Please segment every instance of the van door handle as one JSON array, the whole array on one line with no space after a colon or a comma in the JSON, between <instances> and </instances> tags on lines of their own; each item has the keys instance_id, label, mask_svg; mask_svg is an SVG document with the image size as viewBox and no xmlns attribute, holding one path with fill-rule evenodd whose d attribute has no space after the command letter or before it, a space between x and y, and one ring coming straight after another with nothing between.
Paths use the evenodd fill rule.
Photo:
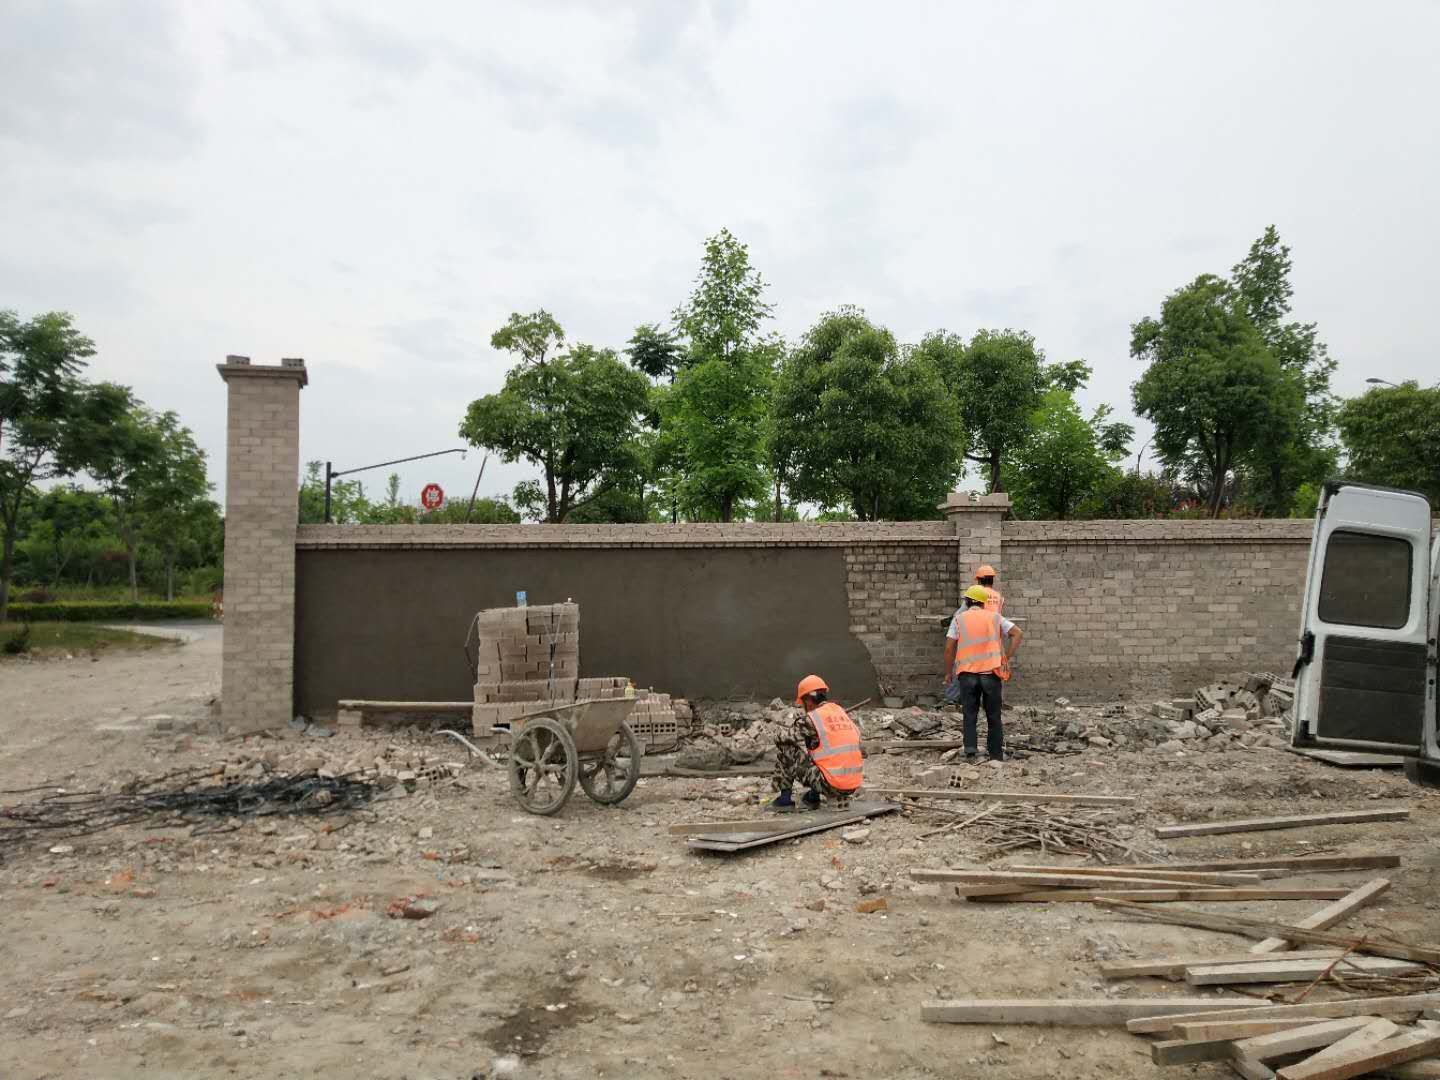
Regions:
<instances>
[{"instance_id":1,"label":"van door handle","mask_svg":"<svg viewBox=\"0 0 1440 1080\"><path fill-rule=\"evenodd\" d=\"M1315 645L1315 635L1313 631L1306 631L1300 640L1300 650L1292 670L1291 681L1297 679L1300 671L1313 660Z\"/></svg>"}]
</instances>

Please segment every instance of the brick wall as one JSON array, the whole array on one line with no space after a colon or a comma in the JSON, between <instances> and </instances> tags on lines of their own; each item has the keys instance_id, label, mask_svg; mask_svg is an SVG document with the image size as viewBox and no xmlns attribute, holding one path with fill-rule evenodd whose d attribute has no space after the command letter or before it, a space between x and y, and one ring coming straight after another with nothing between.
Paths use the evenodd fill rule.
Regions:
<instances>
[{"instance_id":1,"label":"brick wall","mask_svg":"<svg viewBox=\"0 0 1440 1080\"><path fill-rule=\"evenodd\" d=\"M1312 528L1310 521L1005 522L1000 586L1006 598L1005 615L1019 619L1026 636L1013 689L1018 699L1062 695L1081 700L1163 692L1184 693L1216 674L1246 669L1288 671L1295 654L1301 596Z\"/></svg>"},{"instance_id":2,"label":"brick wall","mask_svg":"<svg viewBox=\"0 0 1440 1080\"><path fill-rule=\"evenodd\" d=\"M291 717L294 649L294 599L298 472L299 391L307 379L302 360L284 361L281 366L251 365L247 358L231 356L218 369L228 388L226 475L225 620L222 661L222 717L227 730L243 732L280 725Z\"/></svg>"}]
</instances>

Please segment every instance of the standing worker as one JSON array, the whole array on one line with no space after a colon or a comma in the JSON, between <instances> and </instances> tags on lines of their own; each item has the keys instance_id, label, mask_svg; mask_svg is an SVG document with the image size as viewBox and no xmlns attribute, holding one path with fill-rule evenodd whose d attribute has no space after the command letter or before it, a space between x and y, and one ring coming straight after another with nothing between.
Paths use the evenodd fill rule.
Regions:
<instances>
[{"instance_id":1,"label":"standing worker","mask_svg":"<svg viewBox=\"0 0 1440 1080\"><path fill-rule=\"evenodd\" d=\"M995 587L996 569L988 564L982 564L975 573L975 582L987 590L989 597L985 604L985 608L998 614L1003 612L1004 602L1004 597Z\"/></svg>"},{"instance_id":2,"label":"standing worker","mask_svg":"<svg viewBox=\"0 0 1440 1080\"><path fill-rule=\"evenodd\" d=\"M776 738L777 762L773 782L779 794L768 806L782 812L798 809L792 798L792 787L798 782L808 789L801 801L805 809L818 809L822 793L842 809L861 786L863 765L860 731L841 706L827 700L829 687L818 675L808 675L798 683L796 701L806 714L794 722L793 733Z\"/></svg>"},{"instance_id":3,"label":"standing worker","mask_svg":"<svg viewBox=\"0 0 1440 1080\"><path fill-rule=\"evenodd\" d=\"M962 707L964 754L967 761L977 757L977 725L979 708L983 701L987 722L987 754L991 760L1003 761L1002 680L999 672L1007 668L1023 637L1023 632L1015 624L998 613L987 609L989 590L978 583L965 591L962 609L956 612L948 631L945 656L947 676L945 697L950 703L959 702Z\"/></svg>"}]
</instances>

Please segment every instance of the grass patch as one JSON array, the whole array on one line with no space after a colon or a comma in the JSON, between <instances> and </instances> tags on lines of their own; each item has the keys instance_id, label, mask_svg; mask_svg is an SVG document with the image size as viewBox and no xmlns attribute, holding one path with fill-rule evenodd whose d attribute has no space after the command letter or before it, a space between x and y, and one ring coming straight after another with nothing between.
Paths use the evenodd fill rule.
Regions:
<instances>
[{"instance_id":1,"label":"grass patch","mask_svg":"<svg viewBox=\"0 0 1440 1080\"><path fill-rule=\"evenodd\" d=\"M114 649L146 649L175 645L175 640L85 623L58 621L25 623L0 623L0 654L14 654L4 644L14 641L23 641L21 652L44 656L68 653L94 653Z\"/></svg>"}]
</instances>

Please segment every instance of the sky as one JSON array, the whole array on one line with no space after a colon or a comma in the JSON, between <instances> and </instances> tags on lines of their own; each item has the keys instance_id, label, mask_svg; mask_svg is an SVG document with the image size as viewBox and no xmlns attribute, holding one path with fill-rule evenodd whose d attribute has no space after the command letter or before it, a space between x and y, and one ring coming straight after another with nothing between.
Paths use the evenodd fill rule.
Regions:
<instances>
[{"instance_id":1,"label":"sky","mask_svg":"<svg viewBox=\"0 0 1440 1080\"><path fill-rule=\"evenodd\" d=\"M1361 393L1365 378L1437 380L1440 325L1432 316L1440 245L1439 2L1265 2L928 3L635 1L437 3L3 0L0 20L0 309L69 311L98 347L90 375L129 384L152 408L175 410L197 435L222 498L226 393L214 365L233 352L266 364L303 356L311 374L302 396L301 458L350 467L462 445L456 430L469 400L501 388L509 362L488 340L512 311L550 310L573 340L621 348L639 323L665 321L690 290L705 238L726 226L747 244L777 309L773 328L793 341L825 311L853 303L910 343L932 330L1028 329L1052 360L1086 359L1096 374L1081 400L1129 414L1129 326L1201 272L1226 274L1270 223L1292 249L1295 318L1316 322L1338 363L1336 390ZM482 456L474 451L399 468L407 502L429 481L467 498ZM532 469L490 461L480 492L503 495ZM363 477L372 496L384 488L383 470Z\"/></svg>"}]
</instances>

